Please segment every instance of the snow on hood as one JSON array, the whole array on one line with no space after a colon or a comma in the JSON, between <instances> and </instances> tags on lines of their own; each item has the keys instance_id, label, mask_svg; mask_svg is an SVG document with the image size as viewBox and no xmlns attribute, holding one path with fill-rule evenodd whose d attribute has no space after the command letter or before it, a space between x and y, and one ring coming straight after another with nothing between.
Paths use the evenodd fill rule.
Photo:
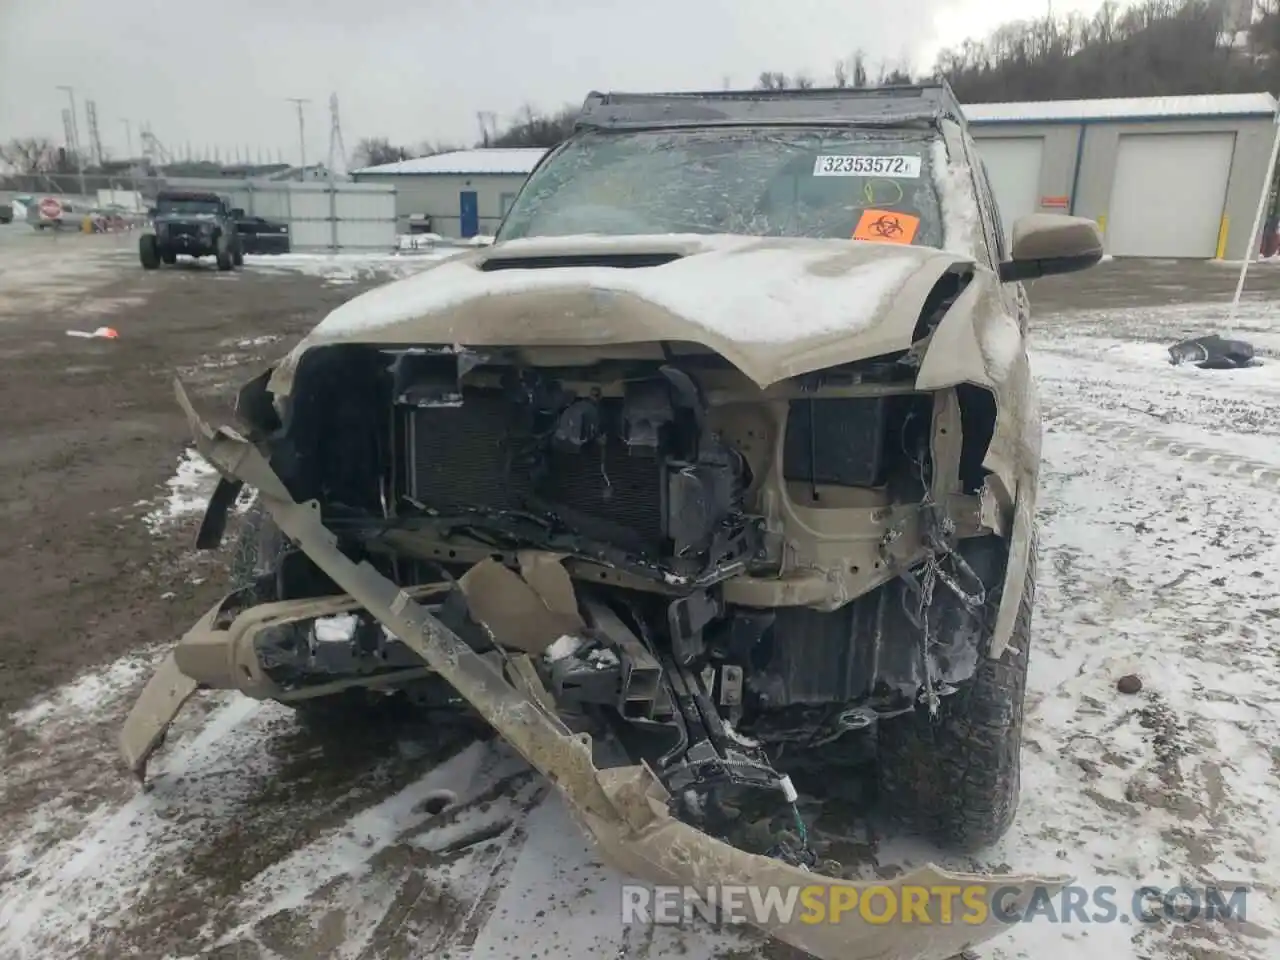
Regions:
<instances>
[{"instance_id":1,"label":"snow on hood","mask_svg":"<svg viewBox=\"0 0 1280 960\"><path fill-rule=\"evenodd\" d=\"M663 340L695 342L720 353L762 385L794 374L792 362L834 342L861 340L854 355L869 356L906 348L923 300L941 274L965 257L936 249L846 240L703 235L623 237L579 236L516 240L442 261L417 275L365 293L334 310L278 367L270 388L277 396L288 392L299 357L313 347L334 342L459 344L464 346L633 344ZM582 266L481 269L488 260L623 255L668 253L677 259L653 267Z\"/></svg>"},{"instance_id":2,"label":"snow on hood","mask_svg":"<svg viewBox=\"0 0 1280 960\"><path fill-rule=\"evenodd\" d=\"M586 287L602 294L631 293L691 319L724 338L745 342L777 342L861 327L874 317L882 301L921 265L913 250L896 247L881 248L868 257L864 248L851 257L851 242L799 240L784 241L732 236L673 237L645 243L643 238L586 238L572 242L573 252L620 254L652 251L656 246L684 256L662 266L625 269L610 267L567 267L486 272L480 269L485 260L519 256L564 254L565 241L558 237L511 241L479 258L462 258L410 280L375 290L336 309L314 331L319 338L369 330L439 313L472 299L521 293L532 290ZM780 307L792 318L788 324L777 323Z\"/></svg>"}]
</instances>

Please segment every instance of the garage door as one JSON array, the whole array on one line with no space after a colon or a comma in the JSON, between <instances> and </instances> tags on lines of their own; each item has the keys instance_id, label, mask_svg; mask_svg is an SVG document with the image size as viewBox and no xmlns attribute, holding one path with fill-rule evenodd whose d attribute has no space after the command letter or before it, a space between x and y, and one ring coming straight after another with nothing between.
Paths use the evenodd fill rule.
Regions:
<instances>
[{"instance_id":1,"label":"garage door","mask_svg":"<svg viewBox=\"0 0 1280 960\"><path fill-rule=\"evenodd\" d=\"M995 194L1006 236L1006 244L1011 239L1013 224L1020 217L1037 211L1039 204L1040 178L1044 144L1043 137L975 139L977 150L987 169Z\"/></svg>"},{"instance_id":2,"label":"garage door","mask_svg":"<svg viewBox=\"0 0 1280 960\"><path fill-rule=\"evenodd\" d=\"M1234 148L1234 133L1212 134L1149 134L1120 136L1107 222L1107 250L1114 256L1185 258L1211 258L1215 256Z\"/></svg>"}]
</instances>

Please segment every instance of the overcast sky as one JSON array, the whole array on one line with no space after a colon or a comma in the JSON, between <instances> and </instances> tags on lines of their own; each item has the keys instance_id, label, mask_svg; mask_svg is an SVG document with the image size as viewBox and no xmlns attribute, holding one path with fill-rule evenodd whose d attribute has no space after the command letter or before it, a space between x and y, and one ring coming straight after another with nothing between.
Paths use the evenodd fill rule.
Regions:
<instances>
[{"instance_id":1,"label":"overcast sky","mask_svg":"<svg viewBox=\"0 0 1280 960\"><path fill-rule=\"evenodd\" d=\"M0 139L40 134L62 139L63 84L75 87L82 142L88 140L83 101L95 100L101 138L109 155L124 156L128 120L136 150L143 121L172 150L219 148L224 158L238 146L296 160L299 150L295 108L286 98L304 96L308 159L322 159L329 147L328 95L337 92L348 152L362 136L386 136L399 143L442 142L469 144L478 136L477 110L512 116L525 102L550 109L579 102L589 89L679 89L751 86L762 69L828 76L834 62L861 47L871 61L928 66L940 47L983 34L1003 20L1043 14L1050 0L517 0L220 0L215 4L146 0L0 0ZM1052 0L1055 12L1096 10L1102 0Z\"/></svg>"}]
</instances>

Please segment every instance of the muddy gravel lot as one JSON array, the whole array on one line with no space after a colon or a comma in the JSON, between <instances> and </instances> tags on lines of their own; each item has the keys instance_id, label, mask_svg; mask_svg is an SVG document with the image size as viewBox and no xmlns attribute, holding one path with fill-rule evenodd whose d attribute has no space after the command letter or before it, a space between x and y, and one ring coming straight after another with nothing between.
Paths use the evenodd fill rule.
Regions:
<instances>
[{"instance_id":1,"label":"muddy gravel lot","mask_svg":"<svg viewBox=\"0 0 1280 960\"><path fill-rule=\"evenodd\" d=\"M214 601L224 585L217 564L198 561L190 551L193 518L169 525L157 535L143 519L167 493L166 485L189 442L189 428L175 400L172 379L181 375L208 408L224 417L237 387L334 307L374 280L332 286L319 278L277 271L218 274L207 261L149 274L138 268L130 238L39 235L14 230L0 244L0 491L7 548L0 557L0 602L9 613L0 626L0 714L90 665L110 661L129 650L167 640ZM102 326L115 328L119 339L72 337L67 330L93 331Z\"/></svg>"},{"instance_id":2,"label":"muddy gravel lot","mask_svg":"<svg viewBox=\"0 0 1280 960\"><path fill-rule=\"evenodd\" d=\"M53 957L362 958L738 958L790 955L739 931L619 926L617 876L599 864L553 792L504 747L468 729L428 728L408 717L375 717L355 730L305 731L286 709L229 695L200 698L176 724L144 794L127 778L114 755L115 734L131 699L162 653L225 591L224 558L191 550L210 473L189 456L188 427L173 397L172 377L181 376L211 421L226 420L234 391L339 303L412 265L255 260L234 275L199 266L143 273L130 238L54 236L0 232L0 494L7 548L0 552L0 747L0 960ZM1236 278L1228 265L1105 263L1088 274L1039 282L1030 291L1038 312L1033 358L1044 383L1046 425L1040 603L1028 703L1023 812L1009 839L979 857L947 859L934 849L877 835L875 823L842 824L845 842L865 851L871 877L933 860L958 869L1064 872L1115 885L1237 878L1272 896L1280 854L1266 830L1280 792L1280 716L1273 645L1280 535L1280 353L1280 265L1258 267L1236 329L1255 338L1267 366L1230 380L1161 368L1164 344L1222 319ZM1263 901L1235 926L1027 927L978 950L980 958L1041 960L1087 950L1097 960L1216 960L1276 957L1275 917ZM1138 671L1148 682L1141 698L1117 700L1115 677ZM107 326L117 339L67 335Z\"/></svg>"}]
</instances>

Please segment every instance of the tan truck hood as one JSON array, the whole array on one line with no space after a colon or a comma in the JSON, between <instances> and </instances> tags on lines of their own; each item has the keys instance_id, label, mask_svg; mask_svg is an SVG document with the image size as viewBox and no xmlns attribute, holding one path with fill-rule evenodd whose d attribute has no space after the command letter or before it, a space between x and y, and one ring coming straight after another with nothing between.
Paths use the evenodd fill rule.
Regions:
<instances>
[{"instance_id":1,"label":"tan truck hood","mask_svg":"<svg viewBox=\"0 0 1280 960\"><path fill-rule=\"evenodd\" d=\"M339 343L417 345L586 347L666 341L691 342L720 353L761 386L816 369L908 348L924 301L939 277L957 264L972 265L972 258L932 248L847 240L688 235L632 237L587 236L517 240L444 259L413 276L367 292L334 310L277 367L268 386L278 399L289 394L299 359L313 347ZM634 266L637 257L665 257L674 258L658 265ZM549 265L567 258L590 265Z\"/></svg>"}]
</instances>

